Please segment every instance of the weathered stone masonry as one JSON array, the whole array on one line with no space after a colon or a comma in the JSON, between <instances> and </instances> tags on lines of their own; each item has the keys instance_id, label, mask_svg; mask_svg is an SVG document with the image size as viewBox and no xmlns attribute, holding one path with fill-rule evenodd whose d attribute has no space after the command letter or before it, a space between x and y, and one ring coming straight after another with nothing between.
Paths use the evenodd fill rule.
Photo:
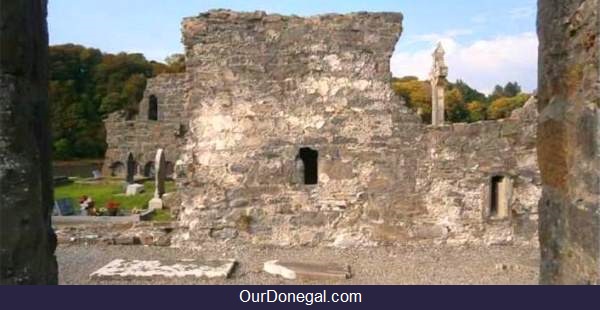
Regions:
<instances>
[{"instance_id":1,"label":"weathered stone masonry","mask_svg":"<svg viewBox=\"0 0 600 310\"><path fill-rule=\"evenodd\" d=\"M472 242L500 243L513 242L535 242L540 179L535 154L535 101L505 121L427 127L393 93L390 86L390 59L401 32L402 15L393 13L359 13L347 15L326 15L308 18L224 11L212 11L184 20L183 27L187 71L186 114L190 116L189 131L181 160L188 174L179 181L182 196L181 231L177 242L182 245L194 245L205 241L241 238L257 243L284 245L314 245L355 246L427 239L459 243Z\"/></svg>"},{"instance_id":2,"label":"weathered stone masonry","mask_svg":"<svg viewBox=\"0 0 600 310\"><path fill-rule=\"evenodd\" d=\"M46 23L47 2L43 0L33 1L16 1L0 0L0 258L0 284L57 284L57 264L54 255L56 239L50 224L50 214L53 204L52 177L50 163L50 138L48 108L48 35Z\"/></svg>"},{"instance_id":3,"label":"weathered stone masonry","mask_svg":"<svg viewBox=\"0 0 600 310\"><path fill-rule=\"evenodd\" d=\"M540 240L542 252L541 282L545 284L600 284L600 128L600 2L596 0L539 0L538 29L540 44L539 92L540 106L540 122L538 142L538 152L543 181L543 197L540 203Z\"/></svg>"},{"instance_id":4,"label":"weathered stone masonry","mask_svg":"<svg viewBox=\"0 0 600 310\"><path fill-rule=\"evenodd\" d=\"M112 113L105 122L107 133L107 142L108 146L103 169L103 174L107 176L124 176L128 169L128 162L134 163L135 174L151 177L153 174L154 160L157 150L163 148L165 152L169 174L172 172L183 145L188 119L184 112L185 74L166 74L148 80L143 99L140 103L138 115L129 116L122 112Z\"/></svg>"}]
</instances>

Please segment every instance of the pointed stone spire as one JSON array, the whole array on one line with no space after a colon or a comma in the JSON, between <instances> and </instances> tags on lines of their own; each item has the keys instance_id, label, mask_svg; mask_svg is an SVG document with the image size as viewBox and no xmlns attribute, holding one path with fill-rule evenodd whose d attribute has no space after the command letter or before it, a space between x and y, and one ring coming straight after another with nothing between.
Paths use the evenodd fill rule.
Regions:
<instances>
[{"instance_id":1,"label":"pointed stone spire","mask_svg":"<svg viewBox=\"0 0 600 310\"><path fill-rule=\"evenodd\" d=\"M441 58L443 61L444 54L445 56L445 51L441 42L439 42L434 52L434 56L436 59Z\"/></svg>"},{"instance_id":2,"label":"pointed stone spire","mask_svg":"<svg viewBox=\"0 0 600 310\"><path fill-rule=\"evenodd\" d=\"M437 126L442 126L445 122L445 105L444 101L445 95L446 78L448 74L448 67L446 66L444 58L445 54L445 51L440 41L432 56L434 61L430 76L430 80L432 88L432 125Z\"/></svg>"}]
</instances>

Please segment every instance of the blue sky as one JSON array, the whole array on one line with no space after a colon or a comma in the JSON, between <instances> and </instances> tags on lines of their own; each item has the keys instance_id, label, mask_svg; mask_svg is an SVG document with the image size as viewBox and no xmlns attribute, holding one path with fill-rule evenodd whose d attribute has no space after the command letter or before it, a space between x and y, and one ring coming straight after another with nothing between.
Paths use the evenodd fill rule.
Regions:
<instances>
[{"instance_id":1,"label":"blue sky","mask_svg":"<svg viewBox=\"0 0 600 310\"><path fill-rule=\"evenodd\" d=\"M392 60L392 71L395 76L416 75L425 78L431 64L431 52L438 41L443 42L447 51L447 58L450 68L450 80L461 78L486 93L496 84L516 80L527 90L536 89L537 51L537 39L535 35L535 16L536 0L360 0L295 0L291 1L257 0L174 0L50 0L49 5L50 44L75 43L99 48L107 52L143 52L149 59L160 60L173 53L182 52L180 29L181 19L210 9L223 8L244 11L262 10L273 13L292 14L303 16L334 12L342 13L357 11L389 11L402 12L405 16L403 33Z\"/></svg>"}]
</instances>

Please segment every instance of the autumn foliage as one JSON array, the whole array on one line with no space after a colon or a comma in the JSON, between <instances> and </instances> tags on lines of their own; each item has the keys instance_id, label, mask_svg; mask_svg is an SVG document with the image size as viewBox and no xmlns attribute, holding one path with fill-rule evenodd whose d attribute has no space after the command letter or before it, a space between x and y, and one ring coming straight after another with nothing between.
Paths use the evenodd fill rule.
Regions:
<instances>
[{"instance_id":1,"label":"autumn foliage","mask_svg":"<svg viewBox=\"0 0 600 310\"><path fill-rule=\"evenodd\" d=\"M169 58L170 65L147 60L142 54L130 54L124 53L114 54L104 53L97 49L84 47L79 45L68 44L50 47L50 59L49 64L50 74L49 91L53 137L53 151L56 159L85 158L99 158L103 156L106 148L105 139L105 131L102 121L109 113L123 109L131 113L136 113L138 103L143 96L147 79L162 73L185 71L185 66L179 57L173 56Z\"/></svg>"},{"instance_id":2,"label":"autumn foliage","mask_svg":"<svg viewBox=\"0 0 600 310\"><path fill-rule=\"evenodd\" d=\"M521 88L517 82L509 82L504 87L497 85L493 93L487 96L470 87L469 85L459 79L456 83L448 83L445 96L446 116L447 121L454 123L467 122L474 122L486 120L495 120L509 117L512 111L523 106L531 95L522 92ZM406 104L421 116L423 122L430 123L432 110L431 103L431 87L428 81L420 81L418 78L411 76L392 80L392 86L395 92L406 101Z\"/></svg>"}]
</instances>

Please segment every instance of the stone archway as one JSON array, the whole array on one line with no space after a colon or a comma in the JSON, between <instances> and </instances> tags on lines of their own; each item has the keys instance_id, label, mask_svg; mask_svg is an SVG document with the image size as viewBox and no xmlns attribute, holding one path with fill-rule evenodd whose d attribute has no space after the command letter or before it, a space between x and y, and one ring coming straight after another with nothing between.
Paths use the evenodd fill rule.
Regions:
<instances>
[{"instance_id":1,"label":"stone archway","mask_svg":"<svg viewBox=\"0 0 600 310\"><path fill-rule=\"evenodd\" d=\"M121 162L115 162L111 164L109 168L110 168L111 176L114 177L125 177L127 173L127 171L125 165Z\"/></svg>"},{"instance_id":2,"label":"stone archway","mask_svg":"<svg viewBox=\"0 0 600 310\"><path fill-rule=\"evenodd\" d=\"M151 178L155 177L155 172L156 174L155 167L155 162L153 161L149 161L144 165L143 172L143 176L149 178Z\"/></svg>"}]
</instances>

